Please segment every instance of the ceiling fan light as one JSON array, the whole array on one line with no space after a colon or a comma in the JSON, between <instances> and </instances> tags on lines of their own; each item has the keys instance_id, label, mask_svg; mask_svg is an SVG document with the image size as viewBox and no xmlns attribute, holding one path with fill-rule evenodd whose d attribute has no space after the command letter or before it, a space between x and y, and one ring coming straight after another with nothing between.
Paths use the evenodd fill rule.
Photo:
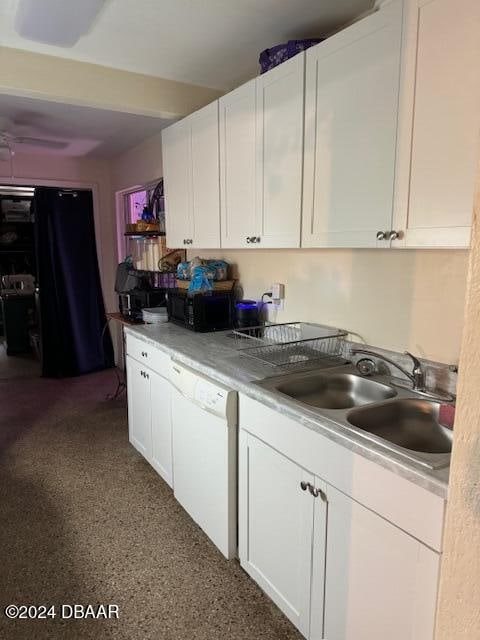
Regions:
<instances>
[{"instance_id":1,"label":"ceiling fan light","mask_svg":"<svg viewBox=\"0 0 480 640\"><path fill-rule=\"evenodd\" d=\"M15 29L19 35L27 39L66 48L74 46L81 36L87 33L106 0L19 0L18 6L15 18Z\"/></svg>"}]
</instances>

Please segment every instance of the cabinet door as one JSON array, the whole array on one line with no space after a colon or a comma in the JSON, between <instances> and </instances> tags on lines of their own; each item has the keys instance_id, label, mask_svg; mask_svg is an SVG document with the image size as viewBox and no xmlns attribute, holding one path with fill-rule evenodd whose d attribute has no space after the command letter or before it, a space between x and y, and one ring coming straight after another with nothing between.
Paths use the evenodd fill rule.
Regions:
<instances>
[{"instance_id":1,"label":"cabinet door","mask_svg":"<svg viewBox=\"0 0 480 640\"><path fill-rule=\"evenodd\" d=\"M152 448L151 435L151 415L150 390L151 372L129 356L126 357L127 378L128 408L129 439L132 445L149 461L151 460L151 452Z\"/></svg>"},{"instance_id":2,"label":"cabinet door","mask_svg":"<svg viewBox=\"0 0 480 640\"><path fill-rule=\"evenodd\" d=\"M219 160L218 101L215 101L187 118L190 124L191 142L191 178L193 233L193 242L191 246L195 248L220 248L220 185Z\"/></svg>"},{"instance_id":3,"label":"cabinet door","mask_svg":"<svg viewBox=\"0 0 480 640\"><path fill-rule=\"evenodd\" d=\"M154 468L169 485L172 486L172 433L171 410L171 385L166 379L154 372L150 372L151 402L151 422L152 446L151 463Z\"/></svg>"},{"instance_id":4,"label":"cabinet door","mask_svg":"<svg viewBox=\"0 0 480 640\"><path fill-rule=\"evenodd\" d=\"M261 222L260 247L300 247L300 233L302 193L303 139L304 105L304 78L305 54L302 53L257 78L256 86L257 158L257 211Z\"/></svg>"},{"instance_id":5,"label":"cabinet door","mask_svg":"<svg viewBox=\"0 0 480 640\"><path fill-rule=\"evenodd\" d=\"M415 50L417 56L410 56L411 68L406 77L411 94L410 105L413 110L413 122L410 127L411 163L408 216L405 234L406 247L465 247L469 245L473 207L475 178L477 166L480 123L480 80L478 69L480 58L480 3L476 0L414 0L408 27L410 31L408 46Z\"/></svg>"},{"instance_id":6,"label":"cabinet door","mask_svg":"<svg viewBox=\"0 0 480 640\"><path fill-rule=\"evenodd\" d=\"M223 248L252 248L258 246L250 240L259 236L260 228L256 208L256 134L255 125L256 81L254 79L219 99L220 137L221 212L221 242Z\"/></svg>"},{"instance_id":7,"label":"cabinet door","mask_svg":"<svg viewBox=\"0 0 480 640\"><path fill-rule=\"evenodd\" d=\"M304 635L308 635L309 627L311 556L314 499L308 490L302 490L300 482L313 482L313 477L302 468L267 445L241 430L240 435L239 482L239 555L242 566Z\"/></svg>"},{"instance_id":8,"label":"cabinet door","mask_svg":"<svg viewBox=\"0 0 480 640\"><path fill-rule=\"evenodd\" d=\"M325 622L324 637L331 640L433 640L437 590L440 556L401 530L345 495L328 486L328 519L325 594Z\"/></svg>"},{"instance_id":9,"label":"cabinet door","mask_svg":"<svg viewBox=\"0 0 480 640\"><path fill-rule=\"evenodd\" d=\"M162 151L164 180L167 246L172 247L185 247L187 241L193 240L191 177L190 123L186 118L162 131Z\"/></svg>"},{"instance_id":10,"label":"cabinet door","mask_svg":"<svg viewBox=\"0 0 480 640\"><path fill-rule=\"evenodd\" d=\"M322 640L324 637L324 607L325 585L325 572L327 529L327 506L328 502L327 493L327 484L319 478L315 478L315 483L316 497L314 503L314 514L313 537L311 591L310 635L308 640Z\"/></svg>"},{"instance_id":11,"label":"cabinet door","mask_svg":"<svg viewBox=\"0 0 480 640\"><path fill-rule=\"evenodd\" d=\"M391 230L393 203L402 21L402 2L394 0L378 11L310 49L306 53L306 93L304 197L302 233L302 247L378 247L377 232Z\"/></svg>"}]
</instances>

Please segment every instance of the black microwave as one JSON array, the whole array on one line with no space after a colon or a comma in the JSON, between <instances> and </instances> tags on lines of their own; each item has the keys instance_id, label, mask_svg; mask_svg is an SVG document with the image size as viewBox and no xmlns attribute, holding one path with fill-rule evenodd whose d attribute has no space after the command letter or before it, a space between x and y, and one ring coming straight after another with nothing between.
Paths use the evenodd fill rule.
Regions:
<instances>
[{"instance_id":1,"label":"black microwave","mask_svg":"<svg viewBox=\"0 0 480 640\"><path fill-rule=\"evenodd\" d=\"M168 292L167 307L169 320L194 331L205 332L226 330L233 327L234 305L233 294L224 292L200 293L188 295L186 291L176 289Z\"/></svg>"}]
</instances>

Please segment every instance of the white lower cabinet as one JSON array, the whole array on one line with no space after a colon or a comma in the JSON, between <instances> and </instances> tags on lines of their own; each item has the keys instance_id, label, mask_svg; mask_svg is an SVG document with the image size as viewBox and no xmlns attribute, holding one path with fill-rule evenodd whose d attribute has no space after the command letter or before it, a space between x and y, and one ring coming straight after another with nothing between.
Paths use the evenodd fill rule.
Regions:
<instances>
[{"instance_id":1,"label":"white lower cabinet","mask_svg":"<svg viewBox=\"0 0 480 640\"><path fill-rule=\"evenodd\" d=\"M152 444L151 429L150 380L147 376L146 367L127 355L126 359L127 379L129 439L132 445L148 460L150 460Z\"/></svg>"},{"instance_id":2,"label":"white lower cabinet","mask_svg":"<svg viewBox=\"0 0 480 640\"><path fill-rule=\"evenodd\" d=\"M242 566L304 635L308 635L309 623L309 602L313 524L313 502L308 490L303 491L300 486L301 482L313 484L313 476L299 466L270 447L241 430L240 436L239 535L239 555Z\"/></svg>"},{"instance_id":3,"label":"white lower cabinet","mask_svg":"<svg viewBox=\"0 0 480 640\"><path fill-rule=\"evenodd\" d=\"M318 640L433 640L440 555L379 515L333 487L246 431L240 431L239 485L239 555L242 566L307 638Z\"/></svg>"},{"instance_id":4,"label":"white lower cabinet","mask_svg":"<svg viewBox=\"0 0 480 640\"><path fill-rule=\"evenodd\" d=\"M132 444L154 468L167 483L172 487L172 435L171 412L170 407L171 387L168 380L128 355L126 359L127 379L129 439Z\"/></svg>"},{"instance_id":5,"label":"white lower cabinet","mask_svg":"<svg viewBox=\"0 0 480 640\"><path fill-rule=\"evenodd\" d=\"M381 517L330 486L327 491L328 499L328 513L325 580L325 599L312 594L312 621L315 617L315 609L321 610L324 600L324 625L323 636L319 624L312 625L311 640L324 639L333 640L433 640L438 576L440 556L435 552ZM314 563L313 576L318 567Z\"/></svg>"},{"instance_id":6,"label":"white lower cabinet","mask_svg":"<svg viewBox=\"0 0 480 640\"><path fill-rule=\"evenodd\" d=\"M153 371L150 373L151 389L151 421L152 447L151 464L155 469L171 487L173 483L172 472L172 435L171 400L172 389L169 381Z\"/></svg>"}]
</instances>

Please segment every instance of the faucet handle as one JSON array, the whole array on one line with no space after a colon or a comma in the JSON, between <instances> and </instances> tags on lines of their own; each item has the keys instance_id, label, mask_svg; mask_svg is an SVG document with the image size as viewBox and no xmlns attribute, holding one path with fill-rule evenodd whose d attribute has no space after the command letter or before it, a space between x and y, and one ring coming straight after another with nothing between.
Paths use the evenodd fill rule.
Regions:
<instances>
[{"instance_id":1,"label":"faucet handle","mask_svg":"<svg viewBox=\"0 0 480 640\"><path fill-rule=\"evenodd\" d=\"M405 350L404 355L408 355L412 360L413 362L414 370L417 369L421 369L422 367L421 363L420 363L419 359L410 352Z\"/></svg>"},{"instance_id":2,"label":"faucet handle","mask_svg":"<svg viewBox=\"0 0 480 640\"><path fill-rule=\"evenodd\" d=\"M425 371L422 366L418 358L406 350L404 355L407 355L412 359L413 363L413 367L412 374L411 378L413 379L413 390L424 392L426 388L426 376Z\"/></svg>"}]
</instances>

